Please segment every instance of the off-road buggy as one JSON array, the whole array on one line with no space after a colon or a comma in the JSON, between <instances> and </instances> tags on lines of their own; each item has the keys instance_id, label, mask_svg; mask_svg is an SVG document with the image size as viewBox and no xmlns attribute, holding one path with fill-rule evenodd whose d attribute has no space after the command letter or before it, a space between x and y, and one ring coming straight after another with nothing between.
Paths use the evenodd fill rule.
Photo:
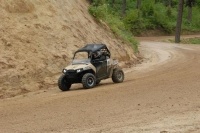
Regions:
<instances>
[{"instance_id":1,"label":"off-road buggy","mask_svg":"<svg viewBox=\"0 0 200 133\"><path fill-rule=\"evenodd\" d=\"M111 78L114 83L119 83L123 82L124 78L124 73L120 67L118 65L118 61L110 58L110 52L106 46L105 44L87 44L87 45L82 48L81 48L75 52L72 62L70 65L63 69L63 73L58 80L58 85L60 90L64 91L68 91L73 83L82 83L83 87L87 89L87 88L91 88L98 84L104 79Z\"/></svg>"}]
</instances>

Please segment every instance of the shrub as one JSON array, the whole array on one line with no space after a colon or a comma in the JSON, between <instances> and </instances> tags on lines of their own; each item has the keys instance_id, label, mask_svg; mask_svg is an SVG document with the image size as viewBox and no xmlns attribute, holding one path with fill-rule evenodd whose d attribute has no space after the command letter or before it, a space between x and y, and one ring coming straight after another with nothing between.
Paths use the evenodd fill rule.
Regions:
<instances>
[{"instance_id":1,"label":"shrub","mask_svg":"<svg viewBox=\"0 0 200 133\"><path fill-rule=\"evenodd\" d=\"M124 19L125 27L126 29L131 31L132 33L136 35L140 34L143 29L145 29L145 26L143 21L141 17L140 16L140 11L136 9L134 10L132 10L128 11L126 17Z\"/></svg>"},{"instance_id":2,"label":"shrub","mask_svg":"<svg viewBox=\"0 0 200 133\"><path fill-rule=\"evenodd\" d=\"M115 34L116 33L124 34L125 31L130 32L135 35L139 35L147 30L152 30L157 29L162 30L166 33L170 34L174 32L175 30L177 18L177 14L178 2L177 0L172 0L171 6L168 6L168 1L158 0L155 4L155 1L142 1L142 5L140 9L136 9L136 1L131 0L127 0L127 6L126 15L125 17L121 17L121 13L122 1L115 1L115 2L114 6L111 6L112 1L110 0L94 0L93 5L90 9L91 14L97 18L97 19L101 19L108 23ZM188 10L185 6L184 11L182 27L183 30L192 31L200 31L200 2L197 1L195 7L193 7L193 11L192 22L188 22L187 17Z\"/></svg>"},{"instance_id":3,"label":"shrub","mask_svg":"<svg viewBox=\"0 0 200 133\"><path fill-rule=\"evenodd\" d=\"M104 5L96 6L90 6L89 11L90 14L97 18L97 20L102 20L106 22L115 35L116 35L127 42L133 44L131 45L136 53L138 50L138 42L133 38L133 34L127 29L124 23L120 18L120 17L112 12L112 10L110 10L108 5L106 4L102 4Z\"/></svg>"}]
</instances>

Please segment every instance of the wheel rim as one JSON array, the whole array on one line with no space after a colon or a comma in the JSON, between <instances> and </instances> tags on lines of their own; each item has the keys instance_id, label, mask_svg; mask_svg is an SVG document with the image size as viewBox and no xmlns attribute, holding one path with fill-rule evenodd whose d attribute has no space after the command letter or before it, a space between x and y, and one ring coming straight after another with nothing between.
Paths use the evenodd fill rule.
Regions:
<instances>
[{"instance_id":1,"label":"wheel rim","mask_svg":"<svg viewBox=\"0 0 200 133\"><path fill-rule=\"evenodd\" d=\"M123 73L122 72L118 72L117 75L118 80L122 80L123 78Z\"/></svg>"},{"instance_id":2,"label":"wheel rim","mask_svg":"<svg viewBox=\"0 0 200 133\"><path fill-rule=\"evenodd\" d=\"M93 86L94 84L94 78L93 77L89 77L87 80L87 84L90 86Z\"/></svg>"}]
</instances>

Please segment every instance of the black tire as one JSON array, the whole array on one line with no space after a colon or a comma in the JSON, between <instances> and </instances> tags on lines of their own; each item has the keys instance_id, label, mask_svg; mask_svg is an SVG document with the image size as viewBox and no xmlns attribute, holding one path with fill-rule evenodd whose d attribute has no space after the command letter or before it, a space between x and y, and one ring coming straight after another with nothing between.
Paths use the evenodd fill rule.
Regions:
<instances>
[{"instance_id":1,"label":"black tire","mask_svg":"<svg viewBox=\"0 0 200 133\"><path fill-rule=\"evenodd\" d=\"M86 89L93 88L96 84L96 77L91 73L87 73L83 75L82 80L83 87Z\"/></svg>"},{"instance_id":2,"label":"black tire","mask_svg":"<svg viewBox=\"0 0 200 133\"><path fill-rule=\"evenodd\" d=\"M58 86L60 90L65 91L66 91L70 90L71 84L68 80L67 82L67 79L65 75L61 75L58 80Z\"/></svg>"},{"instance_id":3,"label":"black tire","mask_svg":"<svg viewBox=\"0 0 200 133\"><path fill-rule=\"evenodd\" d=\"M112 79L113 82L116 83L120 83L124 81L124 73L121 69L117 68L113 70Z\"/></svg>"}]
</instances>

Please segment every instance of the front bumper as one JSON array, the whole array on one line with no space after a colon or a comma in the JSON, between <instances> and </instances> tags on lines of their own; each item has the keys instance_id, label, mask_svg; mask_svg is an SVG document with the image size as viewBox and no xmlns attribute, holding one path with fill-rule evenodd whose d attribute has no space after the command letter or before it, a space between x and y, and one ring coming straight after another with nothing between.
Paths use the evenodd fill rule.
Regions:
<instances>
[{"instance_id":1,"label":"front bumper","mask_svg":"<svg viewBox=\"0 0 200 133\"><path fill-rule=\"evenodd\" d=\"M73 83L81 83L82 81L82 71L84 70L76 69L78 70L70 69L69 70L63 69L63 74L65 74L68 80Z\"/></svg>"}]
</instances>

